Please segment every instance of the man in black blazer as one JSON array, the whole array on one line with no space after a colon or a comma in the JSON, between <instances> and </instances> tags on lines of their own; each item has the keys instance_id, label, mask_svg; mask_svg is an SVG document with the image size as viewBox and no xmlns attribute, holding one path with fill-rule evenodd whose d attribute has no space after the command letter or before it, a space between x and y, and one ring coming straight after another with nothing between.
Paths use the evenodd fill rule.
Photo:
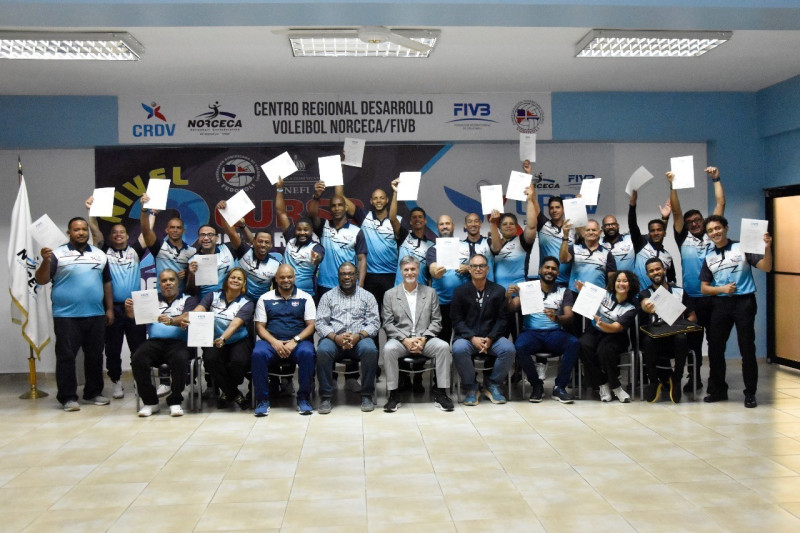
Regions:
<instances>
[{"instance_id":1,"label":"man in black blazer","mask_svg":"<svg viewBox=\"0 0 800 533\"><path fill-rule=\"evenodd\" d=\"M488 383L484 383L483 394L493 403L505 403L506 399L500 389L500 384L505 381L513 365L515 354L514 345L503 335L507 331L508 317L506 307L505 291L502 286L487 280L489 264L486 257L477 253L469 261L470 280L454 290L451 306L451 317L454 334L453 351L453 359L466 395L464 405L477 405L479 401L475 379L476 375L472 357L477 354L487 354L496 358Z\"/></svg>"}]
</instances>

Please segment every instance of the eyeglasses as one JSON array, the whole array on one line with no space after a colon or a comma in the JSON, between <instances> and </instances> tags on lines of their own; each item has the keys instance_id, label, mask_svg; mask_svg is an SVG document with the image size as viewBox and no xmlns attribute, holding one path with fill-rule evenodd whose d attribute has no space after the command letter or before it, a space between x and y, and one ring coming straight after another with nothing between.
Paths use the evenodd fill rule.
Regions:
<instances>
[{"instance_id":1,"label":"eyeglasses","mask_svg":"<svg viewBox=\"0 0 800 533\"><path fill-rule=\"evenodd\" d=\"M703 220L702 218L698 217L696 218L691 218L686 220L686 223L691 225L692 224L698 224L702 222Z\"/></svg>"},{"instance_id":2,"label":"eyeglasses","mask_svg":"<svg viewBox=\"0 0 800 533\"><path fill-rule=\"evenodd\" d=\"M473 264L469 265L469 268L477 269L481 269L488 268L488 264L484 263L482 264Z\"/></svg>"},{"instance_id":3,"label":"eyeglasses","mask_svg":"<svg viewBox=\"0 0 800 533\"><path fill-rule=\"evenodd\" d=\"M198 236L198 238L212 238L216 237L216 233L199 233Z\"/></svg>"}]
</instances>

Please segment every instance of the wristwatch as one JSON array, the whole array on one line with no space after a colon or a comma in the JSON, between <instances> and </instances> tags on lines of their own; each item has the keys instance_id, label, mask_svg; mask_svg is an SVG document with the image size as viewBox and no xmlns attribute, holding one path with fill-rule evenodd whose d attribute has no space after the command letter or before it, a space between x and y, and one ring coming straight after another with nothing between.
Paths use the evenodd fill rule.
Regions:
<instances>
[{"instance_id":1,"label":"wristwatch","mask_svg":"<svg viewBox=\"0 0 800 533\"><path fill-rule=\"evenodd\" d=\"M295 336L294 335L293 340L297 343L301 342L301 340L299 336Z\"/></svg>"}]
</instances>

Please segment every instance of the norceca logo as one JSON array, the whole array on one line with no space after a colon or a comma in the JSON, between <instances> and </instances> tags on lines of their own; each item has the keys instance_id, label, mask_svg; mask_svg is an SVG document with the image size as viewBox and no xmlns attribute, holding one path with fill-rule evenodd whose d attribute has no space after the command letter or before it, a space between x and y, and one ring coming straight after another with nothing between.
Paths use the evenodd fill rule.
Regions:
<instances>
[{"instance_id":1,"label":"norceca logo","mask_svg":"<svg viewBox=\"0 0 800 533\"><path fill-rule=\"evenodd\" d=\"M147 122L142 124L134 124L132 127L132 135L135 137L170 137L174 135L176 127L176 123L168 123L167 119L159 104L154 101L149 104L141 103L142 109L147 113L146 118Z\"/></svg>"},{"instance_id":2,"label":"norceca logo","mask_svg":"<svg viewBox=\"0 0 800 533\"><path fill-rule=\"evenodd\" d=\"M204 112L187 121L187 127L189 130L202 135L227 135L242 128L242 122L235 113L221 110L219 101L215 101L214 103L207 106L209 111Z\"/></svg>"}]
</instances>

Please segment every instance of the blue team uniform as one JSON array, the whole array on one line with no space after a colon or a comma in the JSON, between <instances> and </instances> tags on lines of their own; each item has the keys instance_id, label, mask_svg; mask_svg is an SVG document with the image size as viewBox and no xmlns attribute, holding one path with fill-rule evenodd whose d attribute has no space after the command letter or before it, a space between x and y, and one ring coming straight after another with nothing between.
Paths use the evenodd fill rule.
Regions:
<instances>
[{"instance_id":1,"label":"blue team uniform","mask_svg":"<svg viewBox=\"0 0 800 533\"><path fill-rule=\"evenodd\" d=\"M594 250L590 250L583 244L577 244L568 246L568 250L573 259L571 260L572 267L569 282L569 288L574 291L578 292L575 286L575 281L589 282L599 287L605 287L608 273L616 271L616 265L613 254L601 246Z\"/></svg>"},{"instance_id":2,"label":"blue team uniform","mask_svg":"<svg viewBox=\"0 0 800 533\"><path fill-rule=\"evenodd\" d=\"M233 344L247 337L248 333L246 325L251 321L255 304L244 295L240 295L229 303L226 299L223 290L207 294L198 304L215 315L214 330L214 338L220 338L230 324L235 318L239 318L244 321L245 325L237 329L225 342L225 344Z\"/></svg>"},{"instance_id":3,"label":"blue team uniform","mask_svg":"<svg viewBox=\"0 0 800 533\"><path fill-rule=\"evenodd\" d=\"M529 269L531 262L531 253L533 249L533 243L529 243L524 239L523 235L517 235L512 239L504 243L500 250L494 256L494 281L505 288L512 284L516 284L525 281L530 274ZM538 269L534 268L534 273L538 276Z\"/></svg>"},{"instance_id":4,"label":"blue team uniform","mask_svg":"<svg viewBox=\"0 0 800 533\"><path fill-rule=\"evenodd\" d=\"M157 238L153 245L148 248L150 252L153 256L156 269L156 276L159 277L161 272L166 269L174 270L176 273L185 272L187 269L189 261L195 254L197 250L182 241L182 246L178 249L170 243L168 239L163 239ZM183 292L185 288L185 278L179 278L179 291Z\"/></svg>"},{"instance_id":5,"label":"blue team uniform","mask_svg":"<svg viewBox=\"0 0 800 533\"><path fill-rule=\"evenodd\" d=\"M242 242L235 252L239 267L245 271L247 279L247 283L246 296L253 302L257 301L260 296L269 291L272 285L274 277L281 263L279 259L268 253L264 260L260 260L255 257L253 247L246 243Z\"/></svg>"},{"instance_id":6,"label":"blue team uniform","mask_svg":"<svg viewBox=\"0 0 800 533\"><path fill-rule=\"evenodd\" d=\"M131 298L131 292L141 290L141 278L140 263L145 251L137 241L120 250L115 249L105 241L98 244L99 249L105 250L111 277L114 303L124 303L126 299Z\"/></svg>"},{"instance_id":7,"label":"blue team uniform","mask_svg":"<svg viewBox=\"0 0 800 533\"><path fill-rule=\"evenodd\" d=\"M222 285L229 271L233 269L238 264L234 255L235 251L231 243L224 243L215 247L215 253L217 257L217 262L218 282L214 285L197 285L198 292L198 296L201 300L205 295L222 289ZM249 278L248 280L248 292L249 290ZM202 252L196 252L199 254Z\"/></svg>"},{"instance_id":8,"label":"blue team uniform","mask_svg":"<svg viewBox=\"0 0 800 533\"><path fill-rule=\"evenodd\" d=\"M400 233L400 244L397 263L395 267L396 276L395 279L395 285L402 283L403 279L400 269L399 261L406 256L411 256L418 260L420 264L419 266L418 283L424 285L428 285L429 275L427 267L427 251L434 245L434 241L428 238L424 234L422 238L417 238L414 233L403 227Z\"/></svg>"},{"instance_id":9,"label":"blue team uniform","mask_svg":"<svg viewBox=\"0 0 800 533\"><path fill-rule=\"evenodd\" d=\"M346 222L341 228L337 229L332 226L329 220L324 220L322 224L314 232L319 236L322 246L325 250L325 255L319 266L319 285L326 288L332 288L338 286L338 269L343 263L348 261L357 266L357 254L367 254L367 247L363 233L358 226Z\"/></svg>"},{"instance_id":10,"label":"blue team uniform","mask_svg":"<svg viewBox=\"0 0 800 533\"><path fill-rule=\"evenodd\" d=\"M76 249L69 243L54 249L50 264L50 276L53 284L51 294L53 317L77 318L101 316L105 315L104 296L104 283L112 281L107 256L101 249L87 245L82 252Z\"/></svg>"},{"instance_id":11,"label":"blue team uniform","mask_svg":"<svg viewBox=\"0 0 800 533\"><path fill-rule=\"evenodd\" d=\"M399 259L398 254L398 242L402 239L398 239L390 222L388 215L381 222L376 216L374 211L366 211L358 206L352 218L360 227L365 239L368 252L367 257L367 274L392 274L396 272ZM397 220L403 220L399 215Z\"/></svg>"},{"instance_id":12,"label":"blue team uniform","mask_svg":"<svg viewBox=\"0 0 800 533\"><path fill-rule=\"evenodd\" d=\"M284 262L292 267L295 272L295 286L313 296L316 294L316 274L319 266L312 262L312 252L317 252L322 258L325 254L325 250L320 243L311 239L304 244L298 244L295 236L294 238L294 228L290 227L284 232L284 236L288 239L284 254Z\"/></svg>"},{"instance_id":13,"label":"blue team uniform","mask_svg":"<svg viewBox=\"0 0 800 533\"><path fill-rule=\"evenodd\" d=\"M559 257L562 240L564 235L562 229L554 225L544 214L540 212L537 221L537 228L538 232L540 260L547 256ZM556 283L565 285L570 281L571 263L561 263L559 269L559 274ZM575 235L574 230L571 230L568 236L568 244L572 246L575 242Z\"/></svg>"}]
</instances>

